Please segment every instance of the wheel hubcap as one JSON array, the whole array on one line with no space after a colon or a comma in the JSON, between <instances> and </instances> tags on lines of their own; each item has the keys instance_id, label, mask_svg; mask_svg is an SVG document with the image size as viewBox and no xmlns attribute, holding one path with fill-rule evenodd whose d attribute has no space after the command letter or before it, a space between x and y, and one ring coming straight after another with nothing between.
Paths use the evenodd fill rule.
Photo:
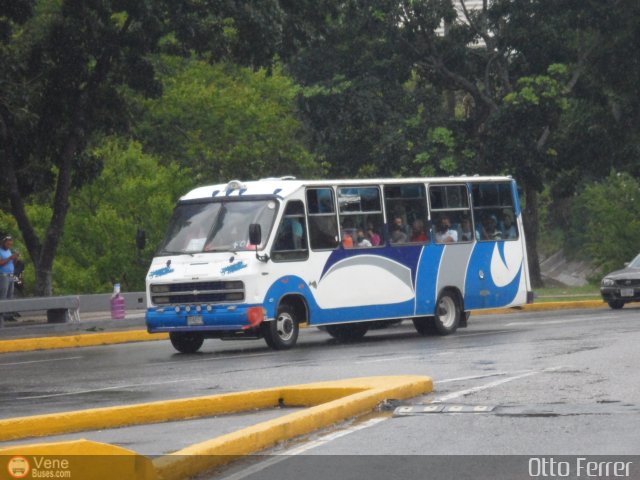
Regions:
<instances>
[{"instance_id":1,"label":"wheel hubcap","mask_svg":"<svg viewBox=\"0 0 640 480\"><path fill-rule=\"evenodd\" d=\"M286 341L290 340L292 338L294 330L294 321L292 317L287 313L282 313L277 317L276 322L276 329L277 333L281 340Z\"/></svg>"},{"instance_id":2,"label":"wheel hubcap","mask_svg":"<svg viewBox=\"0 0 640 480\"><path fill-rule=\"evenodd\" d=\"M451 328L454 324L456 313L456 309L454 301L450 297L446 296L439 301L438 306L438 318L442 324L446 328Z\"/></svg>"}]
</instances>

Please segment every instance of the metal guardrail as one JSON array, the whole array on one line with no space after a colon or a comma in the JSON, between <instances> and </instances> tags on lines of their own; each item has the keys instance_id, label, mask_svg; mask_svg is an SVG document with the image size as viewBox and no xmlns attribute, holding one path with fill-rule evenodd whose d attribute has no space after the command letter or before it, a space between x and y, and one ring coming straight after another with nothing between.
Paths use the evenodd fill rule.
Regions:
<instances>
[{"instance_id":1,"label":"metal guardrail","mask_svg":"<svg viewBox=\"0 0 640 480\"><path fill-rule=\"evenodd\" d=\"M110 310L110 301L112 294L97 294L79 295L80 301L80 311L88 313L97 312L104 312ZM146 309L146 292L124 292L120 294L125 298L126 311L138 310L142 310Z\"/></svg>"},{"instance_id":2,"label":"metal guardrail","mask_svg":"<svg viewBox=\"0 0 640 480\"><path fill-rule=\"evenodd\" d=\"M80 312L90 313L110 311L110 301L113 294L90 294L88 295L42 297L30 297L0 301L0 328L4 327L3 314L40 311L46 311L48 323L80 322ZM146 292L127 292L121 294L125 299L125 306L128 311L142 310L146 309Z\"/></svg>"}]
</instances>

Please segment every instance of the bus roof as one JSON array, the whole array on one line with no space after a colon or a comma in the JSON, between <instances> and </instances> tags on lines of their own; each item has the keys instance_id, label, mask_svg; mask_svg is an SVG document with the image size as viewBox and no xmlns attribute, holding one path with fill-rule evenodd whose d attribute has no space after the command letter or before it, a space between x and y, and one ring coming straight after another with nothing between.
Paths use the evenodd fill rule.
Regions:
<instances>
[{"instance_id":1,"label":"bus roof","mask_svg":"<svg viewBox=\"0 0 640 480\"><path fill-rule=\"evenodd\" d=\"M276 195L282 197L286 197L303 187L316 186L368 185L391 184L422 183L482 182L513 181L510 176L453 176L449 177L424 177L402 178L356 179L297 180L293 177L271 178L245 182L234 180L227 183L200 187L192 190L179 199L182 201L213 198L236 197L246 195Z\"/></svg>"}]
</instances>

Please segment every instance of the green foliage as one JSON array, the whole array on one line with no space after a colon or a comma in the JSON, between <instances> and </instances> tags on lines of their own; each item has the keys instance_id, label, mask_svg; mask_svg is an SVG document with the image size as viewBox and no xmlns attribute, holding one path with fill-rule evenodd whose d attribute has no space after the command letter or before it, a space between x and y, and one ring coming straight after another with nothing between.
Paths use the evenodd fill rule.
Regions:
<instances>
[{"instance_id":1,"label":"green foliage","mask_svg":"<svg viewBox=\"0 0 640 480\"><path fill-rule=\"evenodd\" d=\"M313 176L322 172L306 148L301 124L296 117L296 98L300 89L276 67L269 73L266 69L253 70L228 63L209 64L198 60L164 56L158 62L158 70L162 71L163 97L153 100L140 100L143 118L137 130L137 135L148 149L167 161L175 161L190 168L197 183L212 183L236 178L246 179L289 174L300 176Z\"/></svg>"},{"instance_id":2,"label":"green foliage","mask_svg":"<svg viewBox=\"0 0 640 480\"><path fill-rule=\"evenodd\" d=\"M443 127L437 127L428 131L428 150L418 153L415 157L414 162L419 168L419 174L422 176L432 176L439 173L444 174L454 174L458 169L458 165L456 147L456 140L452 131Z\"/></svg>"},{"instance_id":3,"label":"green foliage","mask_svg":"<svg viewBox=\"0 0 640 480\"><path fill-rule=\"evenodd\" d=\"M587 186L574 202L571 231L574 246L588 255L604 273L621 268L625 262L632 260L640 251L640 181L629 174L613 172L604 181Z\"/></svg>"},{"instance_id":4,"label":"green foliage","mask_svg":"<svg viewBox=\"0 0 640 480\"><path fill-rule=\"evenodd\" d=\"M140 143L107 137L92 153L103 162L104 168L97 178L72 194L70 210L65 231L54 266L54 288L57 293L87 293L111 291L113 283L122 283L124 291L143 290L146 272L155 249L161 240L176 199L193 186L190 172L174 163L160 164L157 157L143 153ZM36 224L46 225L47 206L31 207L30 213ZM147 247L142 251L138 251L135 244L136 231L139 227L147 232Z\"/></svg>"}]
</instances>

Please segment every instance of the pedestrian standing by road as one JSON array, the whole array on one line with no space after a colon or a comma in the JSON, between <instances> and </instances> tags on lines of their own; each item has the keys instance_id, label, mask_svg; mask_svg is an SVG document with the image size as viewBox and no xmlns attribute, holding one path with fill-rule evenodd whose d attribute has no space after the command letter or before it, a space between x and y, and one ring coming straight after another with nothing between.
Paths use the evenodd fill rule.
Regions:
<instances>
[{"instance_id":1,"label":"pedestrian standing by road","mask_svg":"<svg viewBox=\"0 0 640 480\"><path fill-rule=\"evenodd\" d=\"M13 279L15 266L14 263L18 258L20 253L11 251L13 244L13 238L9 235L5 235L0 242L0 300L7 300L13 298L14 278Z\"/></svg>"}]
</instances>

